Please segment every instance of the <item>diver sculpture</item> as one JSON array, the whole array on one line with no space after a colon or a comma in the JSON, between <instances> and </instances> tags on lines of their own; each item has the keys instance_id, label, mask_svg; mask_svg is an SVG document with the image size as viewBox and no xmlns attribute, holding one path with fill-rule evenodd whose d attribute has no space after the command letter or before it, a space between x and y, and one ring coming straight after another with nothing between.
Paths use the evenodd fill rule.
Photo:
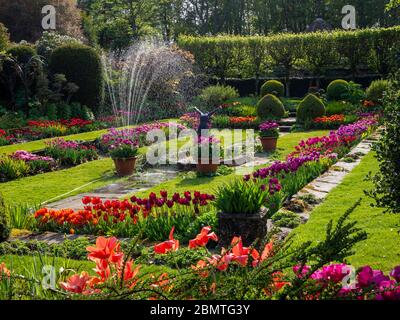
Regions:
<instances>
[{"instance_id":1,"label":"diver sculpture","mask_svg":"<svg viewBox=\"0 0 400 320\"><path fill-rule=\"evenodd\" d=\"M209 129L209 125L210 119L215 113L221 109L221 107L219 107L216 109L210 112L206 113L204 113L196 107L193 107L200 116L200 121L199 126L197 132L199 137L203 136L202 135L202 130L204 130Z\"/></svg>"}]
</instances>

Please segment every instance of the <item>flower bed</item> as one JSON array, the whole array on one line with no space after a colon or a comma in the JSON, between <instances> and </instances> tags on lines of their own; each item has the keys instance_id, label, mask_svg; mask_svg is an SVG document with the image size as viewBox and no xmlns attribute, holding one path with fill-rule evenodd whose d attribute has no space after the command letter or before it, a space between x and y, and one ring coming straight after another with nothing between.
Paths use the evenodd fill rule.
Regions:
<instances>
[{"instance_id":1,"label":"flower bed","mask_svg":"<svg viewBox=\"0 0 400 320\"><path fill-rule=\"evenodd\" d=\"M77 212L69 209L58 210L40 209L35 214L39 230L73 233L102 235L103 234L110 234L121 237L133 237L139 234L144 238L151 240L160 240L166 238L173 226L180 237L185 237L191 225L195 222L196 218L211 210L210 201L214 200L213 196L196 192L192 193L186 192L182 195L176 193L169 197L167 191L162 191L159 196L153 193L144 199L133 197L129 200L123 200L103 201L98 198L83 198L84 209Z\"/></svg>"},{"instance_id":2,"label":"flower bed","mask_svg":"<svg viewBox=\"0 0 400 320\"><path fill-rule=\"evenodd\" d=\"M45 120L32 120L28 122L26 127L7 130L9 137L11 137L9 144L18 143L25 141L37 140L47 138L67 135L104 129L109 127L115 124L116 120L114 117L108 117L106 118L100 118L97 120L86 120L78 118L74 118L69 120L59 120L55 121ZM0 146L1 144L1 130L0 132Z\"/></svg>"},{"instance_id":3,"label":"flower bed","mask_svg":"<svg viewBox=\"0 0 400 320\"><path fill-rule=\"evenodd\" d=\"M56 162L53 158L49 157L44 157L22 150L20 150L8 156L4 155L0 157L0 180L4 182L5 181L15 180L16 179L31 175L34 175L54 170L57 168Z\"/></svg>"},{"instance_id":4,"label":"flower bed","mask_svg":"<svg viewBox=\"0 0 400 320\"><path fill-rule=\"evenodd\" d=\"M66 141L62 138L58 138L46 142L46 147L44 153L48 156L56 159L59 164L63 166L75 166L83 163L89 161L96 160L99 156L95 147L93 146L87 146L74 141Z\"/></svg>"},{"instance_id":5,"label":"flower bed","mask_svg":"<svg viewBox=\"0 0 400 320\"><path fill-rule=\"evenodd\" d=\"M63 278L58 279L58 285L68 299L75 297L114 299L120 297L134 299L196 299L213 299L222 300L226 299L245 300L249 299L322 300L328 299L347 300L400 300L400 266L396 267L387 276L380 270L375 270L367 265L356 271L350 266L343 263L335 263L328 260L333 256L344 258L349 248L362 239L354 228L343 235L343 231L351 225L338 225L338 230L329 235L333 238L340 237L343 243L337 244L330 254L324 251L325 246L329 244L330 238L323 241L323 246L314 246L308 252L303 249L287 251L291 248L284 244L277 243L273 240L257 248L244 246L241 237L234 237L228 249L222 248L220 255L206 249L209 242L218 242L218 237L210 227L203 227L198 235L190 241L184 254L196 261L188 267L179 269L176 273L149 274L143 275L141 271L141 265L131 258L133 247L126 253L121 248L121 243L115 238L98 237L94 246L87 247L88 259L93 262L96 275L91 275L86 271ZM180 243L174 236L174 228L172 228L166 241L155 245L153 249L155 257L170 256L173 260L182 250ZM7 281L13 273L5 264L0 264L0 275ZM292 266L293 274L283 271ZM319 262L313 262L313 257L319 257ZM345 280L354 278L351 284ZM311 265L306 265L308 261L312 261Z\"/></svg>"},{"instance_id":6,"label":"flower bed","mask_svg":"<svg viewBox=\"0 0 400 320\"><path fill-rule=\"evenodd\" d=\"M312 122L312 127L316 129L336 129L343 125L353 123L363 118L356 115L352 115L336 114L337 115L326 116L315 118Z\"/></svg>"},{"instance_id":7,"label":"flower bed","mask_svg":"<svg viewBox=\"0 0 400 320\"><path fill-rule=\"evenodd\" d=\"M7 134L5 130L0 129L0 146L3 146L12 144L14 139L14 136L10 135Z\"/></svg>"},{"instance_id":8,"label":"flower bed","mask_svg":"<svg viewBox=\"0 0 400 320\"><path fill-rule=\"evenodd\" d=\"M232 214L257 214L264 205L269 209L268 214L271 218L282 206L285 201L327 170L330 166L347 153L354 145L371 132L378 122L376 116L365 118L353 124L342 126L336 131L332 131L328 136L316 137L301 142L295 147L295 151L288 155L286 161L278 161L267 167L257 170L253 174L244 176L243 181L235 180L231 184L220 187L216 194L216 207L221 212Z\"/></svg>"},{"instance_id":9,"label":"flower bed","mask_svg":"<svg viewBox=\"0 0 400 320\"><path fill-rule=\"evenodd\" d=\"M147 141L146 136L150 131L155 130L163 130L165 133L168 140L169 136L169 129L175 128L178 132L187 128L181 124L173 123L156 122L154 123L141 125L133 128L119 130L114 128L109 129L108 133L102 136L98 141L99 148L103 151L106 152L122 144L127 145L135 145L137 146L150 145L156 141Z\"/></svg>"}]
</instances>

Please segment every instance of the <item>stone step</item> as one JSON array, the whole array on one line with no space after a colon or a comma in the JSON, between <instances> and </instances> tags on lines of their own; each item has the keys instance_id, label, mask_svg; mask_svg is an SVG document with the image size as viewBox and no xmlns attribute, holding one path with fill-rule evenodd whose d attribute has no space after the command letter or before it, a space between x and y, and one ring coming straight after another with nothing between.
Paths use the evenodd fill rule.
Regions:
<instances>
[{"instance_id":1,"label":"stone step","mask_svg":"<svg viewBox=\"0 0 400 320\"><path fill-rule=\"evenodd\" d=\"M292 126L280 126L279 128L280 132L291 132Z\"/></svg>"}]
</instances>

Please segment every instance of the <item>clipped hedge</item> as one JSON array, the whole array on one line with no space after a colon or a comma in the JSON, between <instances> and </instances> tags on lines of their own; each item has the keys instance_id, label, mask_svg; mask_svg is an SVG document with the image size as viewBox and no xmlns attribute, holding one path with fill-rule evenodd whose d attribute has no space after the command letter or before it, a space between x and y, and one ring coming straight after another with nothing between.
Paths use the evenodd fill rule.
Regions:
<instances>
[{"instance_id":1,"label":"clipped hedge","mask_svg":"<svg viewBox=\"0 0 400 320\"><path fill-rule=\"evenodd\" d=\"M64 74L69 82L75 83L79 88L78 92L73 96L73 100L78 102L91 108L95 113L99 113L99 106L103 97L104 91L104 81L103 70L101 60L96 50L88 46L79 44L70 44L58 48L53 51L50 60L50 69L52 73Z\"/></svg>"},{"instance_id":2,"label":"clipped hedge","mask_svg":"<svg viewBox=\"0 0 400 320\"><path fill-rule=\"evenodd\" d=\"M338 101L338 100L342 100L345 95L349 92L349 84L347 81L340 79L332 81L329 85L328 84L327 91L328 99Z\"/></svg>"},{"instance_id":3,"label":"clipped hedge","mask_svg":"<svg viewBox=\"0 0 400 320\"><path fill-rule=\"evenodd\" d=\"M299 123L304 123L315 118L324 116L326 112L326 109L324 104L322 100L313 94L308 94L301 102L297 110L297 119Z\"/></svg>"},{"instance_id":4,"label":"clipped hedge","mask_svg":"<svg viewBox=\"0 0 400 320\"><path fill-rule=\"evenodd\" d=\"M268 94L272 94L277 96L280 97L284 96L285 92L285 88L283 84L279 81L275 80L268 80L270 81L266 81L261 88L261 97L263 97L267 95Z\"/></svg>"},{"instance_id":5,"label":"clipped hedge","mask_svg":"<svg viewBox=\"0 0 400 320\"><path fill-rule=\"evenodd\" d=\"M259 118L264 120L268 119L281 118L285 115L285 109L283 104L280 99L275 96L271 94L267 94L258 102L257 107L257 113Z\"/></svg>"},{"instance_id":6,"label":"clipped hedge","mask_svg":"<svg viewBox=\"0 0 400 320\"><path fill-rule=\"evenodd\" d=\"M400 26L389 28L375 28L352 31L341 30L330 32L325 32L294 34L277 34L269 36L228 36L208 37L180 36L177 43L182 49L190 51L195 56L196 62L202 70L211 75L221 79L232 78L254 78L258 79L268 76L273 70L277 76L284 76L287 80L291 75L295 66L318 76L322 76L328 68L337 67L349 69L349 73L354 75L359 67L367 63L371 72L378 72L385 77L396 65L395 60L396 47L400 40ZM340 60L335 58L341 56Z\"/></svg>"}]
</instances>

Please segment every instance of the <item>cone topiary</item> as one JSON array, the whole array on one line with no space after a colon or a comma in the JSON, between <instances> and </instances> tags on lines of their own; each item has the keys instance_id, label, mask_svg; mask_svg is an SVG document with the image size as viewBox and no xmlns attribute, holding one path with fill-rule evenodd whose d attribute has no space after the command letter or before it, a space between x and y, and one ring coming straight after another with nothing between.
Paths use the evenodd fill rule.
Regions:
<instances>
[{"instance_id":1,"label":"cone topiary","mask_svg":"<svg viewBox=\"0 0 400 320\"><path fill-rule=\"evenodd\" d=\"M10 232L10 231L7 224L6 210L3 197L1 193L0 194L0 242L7 240L9 236Z\"/></svg>"},{"instance_id":2,"label":"cone topiary","mask_svg":"<svg viewBox=\"0 0 400 320\"><path fill-rule=\"evenodd\" d=\"M285 109L283 103L275 96L271 94L267 94L258 102L257 107L257 113L259 118L263 120L270 119L282 118L285 114Z\"/></svg>"},{"instance_id":3,"label":"cone topiary","mask_svg":"<svg viewBox=\"0 0 400 320\"><path fill-rule=\"evenodd\" d=\"M268 94L272 94L279 97L284 96L285 92L285 88L283 84L279 81L275 80L269 80L268 82L267 80L261 88L261 97L263 97L267 95Z\"/></svg>"},{"instance_id":4,"label":"cone topiary","mask_svg":"<svg viewBox=\"0 0 400 320\"><path fill-rule=\"evenodd\" d=\"M327 88L327 94L329 99L332 100L342 100L344 95L349 92L349 84L347 81L339 79L340 80L335 80L330 83Z\"/></svg>"},{"instance_id":5,"label":"cone topiary","mask_svg":"<svg viewBox=\"0 0 400 320\"><path fill-rule=\"evenodd\" d=\"M297 119L299 123L303 123L309 120L315 119L315 118L324 116L326 112L326 109L324 104L322 100L313 94L309 94L302 100L298 107L297 112Z\"/></svg>"}]
</instances>

